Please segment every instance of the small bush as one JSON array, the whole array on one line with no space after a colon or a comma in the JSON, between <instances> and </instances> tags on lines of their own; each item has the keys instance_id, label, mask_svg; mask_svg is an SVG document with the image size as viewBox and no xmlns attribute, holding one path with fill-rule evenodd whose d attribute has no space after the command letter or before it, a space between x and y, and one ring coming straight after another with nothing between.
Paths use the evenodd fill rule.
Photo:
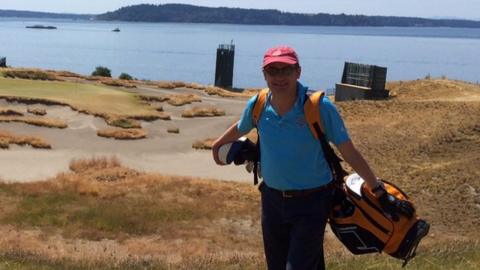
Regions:
<instances>
[{"instance_id":1,"label":"small bush","mask_svg":"<svg viewBox=\"0 0 480 270\"><path fill-rule=\"evenodd\" d=\"M130 75L126 73L121 73L119 77L119 79L126 80L133 80L133 77Z\"/></svg>"},{"instance_id":2,"label":"small bush","mask_svg":"<svg viewBox=\"0 0 480 270\"><path fill-rule=\"evenodd\" d=\"M106 67L101 66L97 66L94 72L92 72L92 76L110 77L111 77L111 70Z\"/></svg>"}]
</instances>

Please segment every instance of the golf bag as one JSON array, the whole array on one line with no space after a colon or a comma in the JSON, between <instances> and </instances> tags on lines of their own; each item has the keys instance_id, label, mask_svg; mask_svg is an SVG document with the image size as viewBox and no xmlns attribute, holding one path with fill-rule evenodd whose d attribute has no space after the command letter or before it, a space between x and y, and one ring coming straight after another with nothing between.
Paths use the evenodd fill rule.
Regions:
<instances>
[{"instance_id":1,"label":"golf bag","mask_svg":"<svg viewBox=\"0 0 480 270\"><path fill-rule=\"evenodd\" d=\"M427 235L429 229L429 225L426 221L419 218L414 214L409 218L403 215L399 215L395 218L382 210L382 207L375 195L366 186L363 179L358 174L353 174L346 178L343 189L338 189L329 223L332 230L339 240L354 254L361 254L377 252L384 252L396 258L405 260L403 266L416 255L416 250L419 243L422 238ZM410 200L404 192L394 185L388 182L384 181L385 190L399 200Z\"/></svg>"}]
</instances>

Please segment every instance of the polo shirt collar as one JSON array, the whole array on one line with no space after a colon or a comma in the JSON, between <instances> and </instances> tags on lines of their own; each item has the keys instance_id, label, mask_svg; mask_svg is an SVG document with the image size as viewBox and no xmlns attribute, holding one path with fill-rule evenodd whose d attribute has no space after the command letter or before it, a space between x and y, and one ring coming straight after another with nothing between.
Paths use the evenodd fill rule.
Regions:
<instances>
[{"instance_id":1,"label":"polo shirt collar","mask_svg":"<svg viewBox=\"0 0 480 270\"><path fill-rule=\"evenodd\" d=\"M296 105L301 107L302 109L305 102L306 94L308 90L308 87L304 86L299 82L297 82L297 103Z\"/></svg>"}]
</instances>

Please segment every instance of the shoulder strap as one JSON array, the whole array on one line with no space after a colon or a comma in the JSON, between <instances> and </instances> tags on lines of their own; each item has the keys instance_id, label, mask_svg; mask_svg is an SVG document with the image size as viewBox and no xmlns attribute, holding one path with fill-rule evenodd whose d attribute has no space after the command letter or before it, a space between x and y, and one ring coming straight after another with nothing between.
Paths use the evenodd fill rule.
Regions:
<instances>
[{"instance_id":1,"label":"shoulder strap","mask_svg":"<svg viewBox=\"0 0 480 270\"><path fill-rule=\"evenodd\" d=\"M255 126L256 127L257 127L259 119L265 107L267 98L268 96L269 88L264 88L266 89L262 89L257 95L257 98L254 104L253 110L252 112L253 122ZM254 176L254 185L257 185L258 181L258 167L260 159L260 136L257 128L257 140L256 145L257 153L256 160L254 160L253 174Z\"/></svg>"},{"instance_id":2,"label":"shoulder strap","mask_svg":"<svg viewBox=\"0 0 480 270\"><path fill-rule=\"evenodd\" d=\"M320 110L320 101L324 96L324 92L318 91L310 95L307 95L306 100L304 106L304 112L306 120L308 123L312 133L319 141L321 145L323 152L331 171L333 175L334 181L337 186L339 186L343 183L343 179L347 173L342 167L340 162L342 161L335 153L333 149L330 145L325 137L324 132L325 130L322 124Z\"/></svg>"},{"instance_id":3,"label":"shoulder strap","mask_svg":"<svg viewBox=\"0 0 480 270\"><path fill-rule=\"evenodd\" d=\"M321 100L324 96L324 91L318 91L311 94L312 95L307 95L305 101L304 106L304 110L305 118L309 126L312 133L317 139L321 139L318 135L316 130L315 125L319 125L318 126L323 133L325 131L321 120L320 106L319 105Z\"/></svg>"},{"instance_id":4,"label":"shoulder strap","mask_svg":"<svg viewBox=\"0 0 480 270\"><path fill-rule=\"evenodd\" d=\"M257 98L253 108L252 116L253 118L254 125L257 126L260 116L263 111L265 107L266 102L269 90L268 88L264 88L266 89L262 89L257 95Z\"/></svg>"}]
</instances>

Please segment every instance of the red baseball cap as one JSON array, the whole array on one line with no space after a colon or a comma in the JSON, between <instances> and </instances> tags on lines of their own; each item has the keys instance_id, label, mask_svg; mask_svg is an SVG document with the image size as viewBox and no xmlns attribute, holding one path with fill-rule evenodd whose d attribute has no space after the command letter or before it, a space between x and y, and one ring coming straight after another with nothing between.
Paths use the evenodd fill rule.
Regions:
<instances>
[{"instance_id":1,"label":"red baseball cap","mask_svg":"<svg viewBox=\"0 0 480 270\"><path fill-rule=\"evenodd\" d=\"M277 46L279 47L274 47L269 49L265 54L263 60L263 68L272 63L277 62L289 64L293 65L299 63L297 54L293 48L286 46Z\"/></svg>"}]
</instances>

